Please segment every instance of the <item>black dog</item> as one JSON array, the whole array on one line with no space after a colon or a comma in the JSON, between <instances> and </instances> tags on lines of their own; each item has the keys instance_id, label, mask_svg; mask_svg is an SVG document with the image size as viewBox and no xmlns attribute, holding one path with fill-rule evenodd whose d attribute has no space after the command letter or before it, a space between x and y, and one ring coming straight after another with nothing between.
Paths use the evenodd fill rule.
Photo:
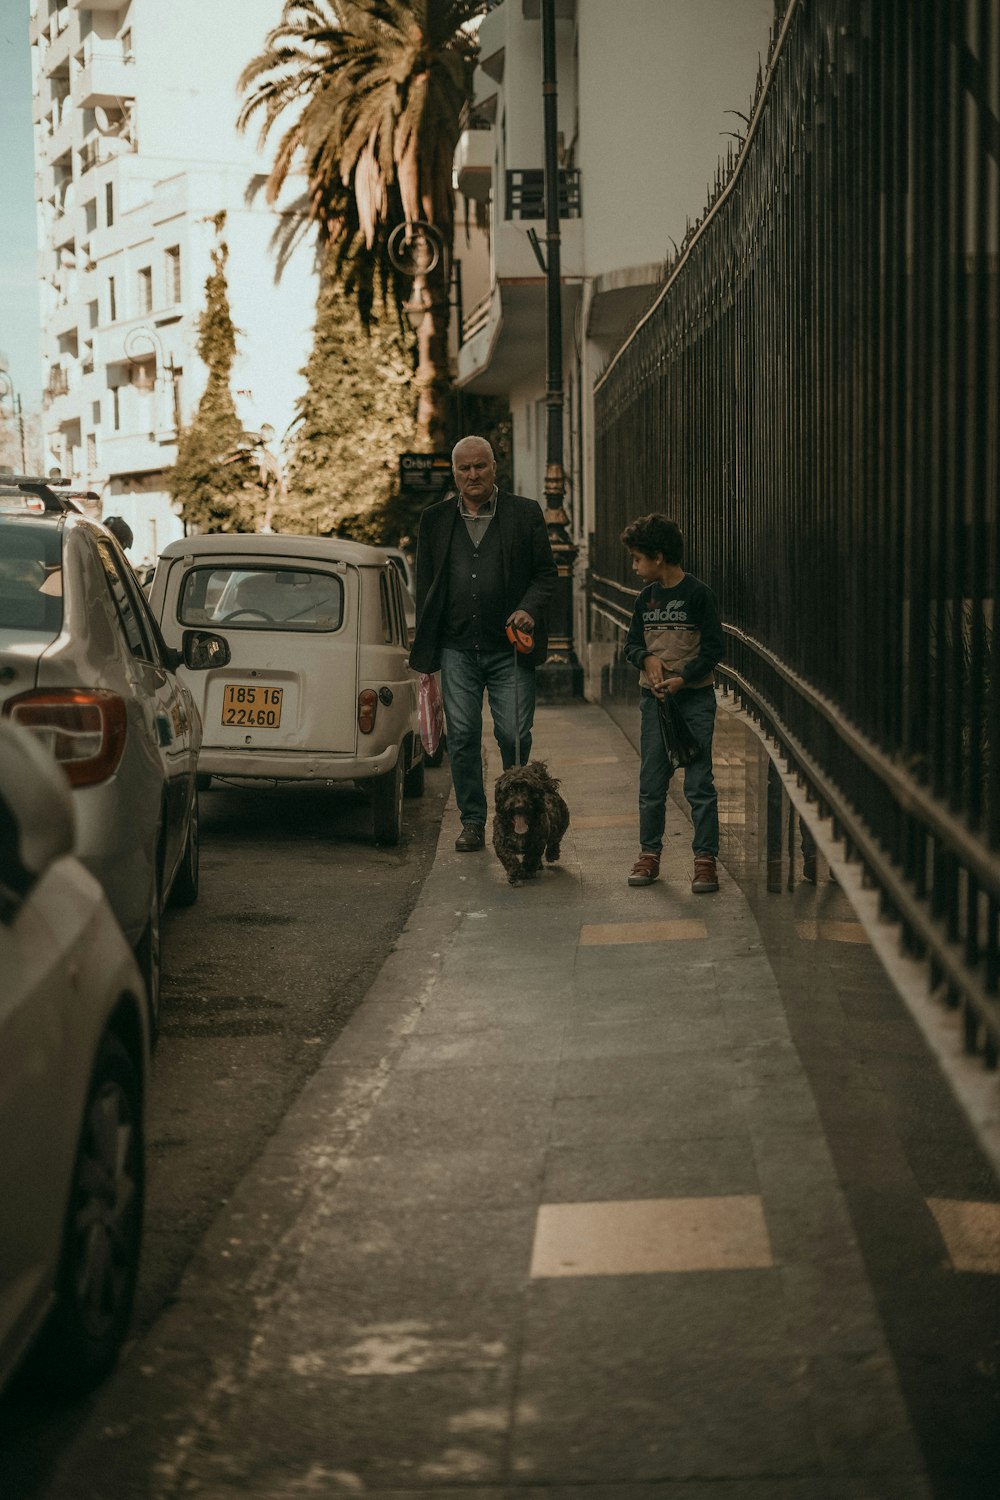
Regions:
<instances>
[{"instance_id":1,"label":"black dog","mask_svg":"<svg viewBox=\"0 0 1000 1500\"><path fill-rule=\"evenodd\" d=\"M534 761L525 766L515 766L503 773L496 783L493 828L493 847L512 885L519 885L523 880L535 876L541 867L543 854L550 863L559 861L561 841L569 825L569 810L558 790L559 782L550 775L544 762Z\"/></svg>"}]
</instances>

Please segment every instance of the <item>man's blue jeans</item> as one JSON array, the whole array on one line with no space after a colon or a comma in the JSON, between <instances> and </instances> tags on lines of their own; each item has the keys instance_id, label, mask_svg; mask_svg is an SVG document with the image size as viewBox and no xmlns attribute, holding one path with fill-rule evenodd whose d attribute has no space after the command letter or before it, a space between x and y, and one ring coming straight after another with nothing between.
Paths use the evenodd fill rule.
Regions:
<instances>
[{"instance_id":1,"label":"man's blue jeans","mask_svg":"<svg viewBox=\"0 0 1000 1500\"><path fill-rule=\"evenodd\" d=\"M716 712L715 689L707 687L682 690L675 700L701 750L697 759L684 770L684 794L690 806L693 822L692 847L696 855L718 856L719 844L718 804L712 764L712 742ZM672 771L663 743L656 698L644 691L639 702L641 711L639 805L640 844L643 851L659 853L662 849L666 810L666 797Z\"/></svg>"},{"instance_id":2,"label":"man's blue jeans","mask_svg":"<svg viewBox=\"0 0 1000 1500\"><path fill-rule=\"evenodd\" d=\"M484 785L481 746L484 690L488 698L504 770L514 764L516 747L514 650L493 652L467 651L445 647L442 652L441 678L446 720L447 746L454 789L461 821L486 825L487 803ZM525 764L530 756L535 696L535 669L517 663L517 691L520 725L520 759Z\"/></svg>"}]
</instances>

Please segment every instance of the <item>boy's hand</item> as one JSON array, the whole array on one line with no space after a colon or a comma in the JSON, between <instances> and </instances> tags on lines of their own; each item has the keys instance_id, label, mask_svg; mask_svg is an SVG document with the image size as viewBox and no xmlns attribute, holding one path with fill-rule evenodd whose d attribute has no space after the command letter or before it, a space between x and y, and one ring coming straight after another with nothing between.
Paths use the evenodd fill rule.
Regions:
<instances>
[{"instance_id":1,"label":"boy's hand","mask_svg":"<svg viewBox=\"0 0 1000 1500\"><path fill-rule=\"evenodd\" d=\"M644 661L644 668L654 695L661 699L668 694L675 695L684 685L684 679L676 674L667 675L666 669L660 659L654 655L648 654Z\"/></svg>"}]
</instances>

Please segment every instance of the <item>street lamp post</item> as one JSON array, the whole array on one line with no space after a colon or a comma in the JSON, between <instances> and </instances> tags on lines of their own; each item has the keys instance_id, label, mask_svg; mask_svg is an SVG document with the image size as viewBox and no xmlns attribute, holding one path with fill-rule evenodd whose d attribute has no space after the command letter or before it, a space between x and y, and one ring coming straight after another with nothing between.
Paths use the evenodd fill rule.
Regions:
<instances>
[{"instance_id":1,"label":"street lamp post","mask_svg":"<svg viewBox=\"0 0 1000 1500\"><path fill-rule=\"evenodd\" d=\"M582 695L582 671L573 649L573 576L577 550L569 534L569 519L565 509L564 434L564 399L562 352L561 281L561 237L560 233L555 0L541 0L545 204L546 208L546 385L547 435L544 516L559 574L550 612L549 660L538 676L539 698L551 701Z\"/></svg>"}]
</instances>

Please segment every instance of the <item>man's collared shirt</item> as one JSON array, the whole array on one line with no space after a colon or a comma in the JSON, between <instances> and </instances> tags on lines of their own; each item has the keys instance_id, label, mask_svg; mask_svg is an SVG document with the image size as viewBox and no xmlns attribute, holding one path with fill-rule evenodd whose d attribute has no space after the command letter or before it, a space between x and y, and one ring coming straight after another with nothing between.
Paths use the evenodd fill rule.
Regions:
<instances>
[{"instance_id":1,"label":"man's collared shirt","mask_svg":"<svg viewBox=\"0 0 1000 1500\"><path fill-rule=\"evenodd\" d=\"M498 494L498 487L494 486L491 496L479 509L477 514L467 509L461 493L458 500L459 513L464 522L472 544L477 550L495 513Z\"/></svg>"}]
</instances>

